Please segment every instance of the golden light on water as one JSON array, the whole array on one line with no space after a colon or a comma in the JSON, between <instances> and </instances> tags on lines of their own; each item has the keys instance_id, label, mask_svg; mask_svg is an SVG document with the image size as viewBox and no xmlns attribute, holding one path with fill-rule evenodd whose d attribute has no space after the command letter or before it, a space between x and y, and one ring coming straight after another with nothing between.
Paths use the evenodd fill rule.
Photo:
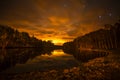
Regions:
<instances>
[{"instance_id":1,"label":"golden light on water","mask_svg":"<svg viewBox=\"0 0 120 80\"><path fill-rule=\"evenodd\" d=\"M52 52L52 56L60 56L67 55L61 50L55 50Z\"/></svg>"},{"instance_id":2,"label":"golden light on water","mask_svg":"<svg viewBox=\"0 0 120 80\"><path fill-rule=\"evenodd\" d=\"M60 56L69 55L65 53L61 50L53 50L55 51L51 52L50 56L49 54L44 54L40 56L41 58L41 56L45 58L46 57L55 57Z\"/></svg>"}]
</instances>

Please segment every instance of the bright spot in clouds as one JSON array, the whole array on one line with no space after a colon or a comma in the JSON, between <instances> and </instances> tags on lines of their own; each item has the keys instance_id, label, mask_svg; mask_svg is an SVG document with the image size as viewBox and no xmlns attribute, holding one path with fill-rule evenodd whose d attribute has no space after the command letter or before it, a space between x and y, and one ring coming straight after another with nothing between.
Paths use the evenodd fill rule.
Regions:
<instances>
[{"instance_id":1,"label":"bright spot in clouds","mask_svg":"<svg viewBox=\"0 0 120 80\"><path fill-rule=\"evenodd\" d=\"M9 25L18 30L28 32L31 36L33 35L39 39L46 40L51 40L56 44L62 44L67 41L70 41L79 36L81 36L92 31L99 29L105 24L110 24L115 23L120 17L120 12L119 7L120 9L119 3L120 0L0 0L0 11L1 9L0 16L0 24L7 25Z\"/></svg>"}]
</instances>

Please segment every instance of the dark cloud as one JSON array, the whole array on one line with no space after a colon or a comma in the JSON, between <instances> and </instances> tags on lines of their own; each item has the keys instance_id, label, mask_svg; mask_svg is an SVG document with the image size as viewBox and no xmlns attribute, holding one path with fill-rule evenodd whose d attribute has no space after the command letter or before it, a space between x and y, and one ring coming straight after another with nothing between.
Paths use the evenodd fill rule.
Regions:
<instances>
[{"instance_id":1,"label":"dark cloud","mask_svg":"<svg viewBox=\"0 0 120 80\"><path fill-rule=\"evenodd\" d=\"M45 34L53 34L55 32L53 31L40 31L40 33Z\"/></svg>"},{"instance_id":2,"label":"dark cloud","mask_svg":"<svg viewBox=\"0 0 120 80\"><path fill-rule=\"evenodd\" d=\"M119 7L120 0L0 0L0 24L3 24L12 26L12 27L20 30L21 31L26 31L32 35L33 34L35 34L36 37L44 39L63 39L64 41L69 39L70 40L78 36L80 36L95 30L99 29L100 27L106 23L111 23L111 24L117 21L120 17L120 5Z\"/></svg>"},{"instance_id":3,"label":"dark cloud","mask_svg":"<svg viewBox=\"0 0 120 80\"><path fill-rule=\"evenodd\" d=\"M67 37L62 37L62 39L69 40L73 39L75 38Z\"/></svg>"}]
</instances>

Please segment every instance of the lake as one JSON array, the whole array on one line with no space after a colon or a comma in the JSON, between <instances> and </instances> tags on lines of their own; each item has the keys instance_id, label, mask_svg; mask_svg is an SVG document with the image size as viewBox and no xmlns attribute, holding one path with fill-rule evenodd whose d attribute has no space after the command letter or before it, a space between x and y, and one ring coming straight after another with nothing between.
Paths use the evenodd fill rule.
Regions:
<instances>
[{"instance_id":1,"label":"lake","mask_svg":"<svg viewBox=\"0 0 120 80\"><path fill-rule=\"evenodd\" d=\"M103 57L107 55L107 52L85 51L76 51L78 52L73 51L73 53L72 53L68 51L63 51L62 49L50 51L42 51L38 49L34 49L32 48L30 49L12 49L0 50L0 67L1 67L0 69L1 73L19 73L35 71L46 71L56 69L56 70L60 70L68 68L76 67L79 66L80 63L86 62L97 57Z\"/></svg>"},{"instance_id":2,"label":"lake","mask_svg":"<svg viewBox=\"0 0 120 80\"><path fill-rule=\"evenodd\" d=\"M76 66L78 66L78 62L74 57L73 55L69 54L63 52L63 50L56 50L49 52L43 52L43 53L40 51L29 49L7 49L9 50L1 51L4 55L5 55L1 63L5 69L5 70L1 72L6 73L19 73L24 72L39 71L43 71L55 69L61 69L70 68Z\"/></svg>"}]
</instances>

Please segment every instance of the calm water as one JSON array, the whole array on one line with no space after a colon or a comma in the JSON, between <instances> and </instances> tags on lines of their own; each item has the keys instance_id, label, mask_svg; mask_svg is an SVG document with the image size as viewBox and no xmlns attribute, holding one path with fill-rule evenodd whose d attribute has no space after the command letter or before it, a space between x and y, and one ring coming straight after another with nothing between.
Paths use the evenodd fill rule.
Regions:
<instances>
[{"instance_id":1,"label":"calm water","mask_svg":"<svg viewBox=\"0 0 120 80\"><path fill-rule=\"evenodd\" d=\"M10 50L6 51L10 53L8 53L7 54L9 54L10 56L11 57L5 57L12 61L8 62L10 61L6 61L6 65L9 66L8 69L7 69L2 72L9 73L18 73L23 72L38 71L44 71L54 69L61 69L70 68L76 66L78 66L78 62L77 61L72 55L64 53L62 50L55 50L51 52L48 52L42 53L38 51L24 50ZM17 53L16 56L15 56L11 58L12 54L16 53L15 52ZM11 64L12 65L7 64L7 62ZM4 55L5 53L6 55L6 53L5 51Z\"/></svg>"},{"instance_id":2,"label":"calm water","mask_svg":"<svg viewBox=\"0 0 120 80\"><path fill-rule=\"evenodd\" d=\"M56 69L60 69L59 70L68 68L75 67L79 65L79 63L84 62L86 62L97 57L107 56L107 52L103 52L87 51L80 51L74 52L73 50L73 53L69 53L69 51L67 52L66 50L65 52L62 50L46 51L42 51L38 49L8 49L6 50L0 50L0 72L5 73L19 73L23 72L38 71L44 71ZM66 52L68 53L65 53Z\"/></svg>"}]
</instances>

